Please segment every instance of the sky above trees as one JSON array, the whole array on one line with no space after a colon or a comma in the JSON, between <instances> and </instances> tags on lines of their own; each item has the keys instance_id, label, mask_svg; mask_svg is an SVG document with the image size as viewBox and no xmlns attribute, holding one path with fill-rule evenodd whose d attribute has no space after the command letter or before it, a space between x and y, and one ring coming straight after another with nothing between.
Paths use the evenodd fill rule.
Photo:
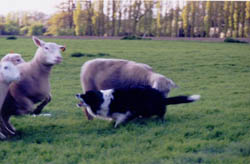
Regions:
<instances>
[{"instance_id":1,"label":"sky above trees","mask_svg":"<svg viewBox=\"0 0 250 164\"><path fill-rule=\"evenodd\" d=\"M0 15L5 15L9 13L9 12L24 11L38 11L43 12L47 14L52 14L59 10L56 8L56 4L57 5L64 1L65 0L1 0L0 11Z\"/></svg>"}]
</instances>

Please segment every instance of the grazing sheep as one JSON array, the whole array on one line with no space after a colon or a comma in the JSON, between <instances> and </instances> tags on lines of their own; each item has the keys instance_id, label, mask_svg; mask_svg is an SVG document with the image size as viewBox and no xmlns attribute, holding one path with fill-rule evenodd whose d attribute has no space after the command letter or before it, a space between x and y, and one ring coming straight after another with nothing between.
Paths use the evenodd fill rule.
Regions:
<instances>
[{"instance_id":1,"label":"grazing sheep","mask_svg":"<svg viewBox=\"0 0 250 164\"><path fill-rule=\"evenodd\" d=\"M13 63L15 65L17 65L25 62L21 55L22 54L14 53L8 53L10 54L6 54L1 60L1 62L5 61L9 61Z\"/></svg>"},{"instance_id":2,"label":"grazing sheep","mask_svg":"<svg viewBox=\"0 0 250 164\"><path fill-rule=\"evenodd\" d=\"M38 48L35 55L31 61L22 63L17 65L17 66L20 71L22 75L21 80L16 83L11 84L5 101L3 105L2 112L4 119L5 123L6 123L9 135L15 135L15 130L9 122L9 118L13 115L35 114L39 114L42 110L45 105L50 102L51 98L50 93L50 85L49 78L51 70L54 65L62 62L61 50L64 51L66 47L53 43L47 43L33 36L33 41ZM42 103L34 110L34 105L42 101Z\"/></svg>"},{"instance_id":3,"label":"grazing sheep","mask_svg":"<svg viewBox=\"0 0 250 164\"><path fill-rule=\"evenodd\" d=\"M104 90L114 88L128 87L132 87L140 85L145 86L150 86L154 88L167 95L171 88L175 88L176 84L171 80L160 74L153 72L151 67L145 64L132 61L117 59L96 59L85 62L82 67L80 77L83 93L92 90ZM87 114L88 119L92 119L92 118L85 109L86 116Z\"/></svg>"},{"instance_id":4,"label":"grazing sheep","mask_svg":"<svg viewBox=\"0 0 250 164\"><path fill-rule=\"evenodd\" d=\"M14 66L11 62L7 61L2 61L0 64L0 139L5 139L6 137L3 133L4 128L1 127L5 127L5 124L2 117L1 111L4 100L8 92L8 89L11 82L16 81L20 79L20 73L16 66Z\"/></svg>"}]
</instances>

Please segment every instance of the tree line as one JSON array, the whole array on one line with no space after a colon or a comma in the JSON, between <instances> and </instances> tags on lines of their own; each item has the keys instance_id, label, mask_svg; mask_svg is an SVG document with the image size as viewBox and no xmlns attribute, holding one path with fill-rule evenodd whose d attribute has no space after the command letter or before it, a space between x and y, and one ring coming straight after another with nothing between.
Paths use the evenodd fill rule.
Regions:
<instances>
[{"instance_id":1,"label":"tree line","mask_svg":"<svg viewBox=\"0 0 250 164\"><path fill-rule=\"evenodd\" d=\"M62 35L89 36L123 36L127 35L146 36L191 37L250 37L250 1L188 1L180 0L176 1L170 0L96 0L66 0L57 6L59 11L51 16L38 12L28 12L10 13L6 16L0 16L0 35L53 35L57 36Z\"/></svg>"}]
</instances>

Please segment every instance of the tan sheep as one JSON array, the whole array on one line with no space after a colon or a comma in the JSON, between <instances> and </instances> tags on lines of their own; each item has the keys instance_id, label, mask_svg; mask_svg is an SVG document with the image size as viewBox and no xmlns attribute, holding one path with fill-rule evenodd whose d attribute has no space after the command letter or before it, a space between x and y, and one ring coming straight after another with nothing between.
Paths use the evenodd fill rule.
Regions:
<instances>
[{"instance_id":1,"label":"tan sheep","mask_svg":"<svg viewBox=\"0 0 250 164\"><path fill-rule=\"evenodd\" d=\"M49 79L52 68L55 64L60 64L62 61L62 56L60 50L64 51L65 47L55 43L45 42L41 40L36 37L33 37L33 41L38 48L35 55L31 61L22 63L17 65L17 66L20 71L22 75L21 80L16 83L11 84L9 90L8 94L5 101L3 105L2 111L5 122L7 126L8 135L15 135L15 128L10 124L9 119L12 115L37 114L39 114L47 103L51 100L50 91L50 84ZM42 103L34 110L34 105L42 101Z\"/></svg>"}]
</instances>

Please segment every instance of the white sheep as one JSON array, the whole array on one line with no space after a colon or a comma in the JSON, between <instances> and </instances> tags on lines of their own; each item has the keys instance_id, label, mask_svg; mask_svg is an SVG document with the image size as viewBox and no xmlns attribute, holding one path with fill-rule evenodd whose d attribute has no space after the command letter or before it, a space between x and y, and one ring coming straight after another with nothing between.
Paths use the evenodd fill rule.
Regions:
<instances>
[{"instance_id":1,"label":"white sheep","mask_svg":"<svg viewBox=\"0 0 250 164\"><path fill-rule=\"evenodd\" d=\"M1 60L1 62L5 61L9 61L13 63L15 65L17 65L25 62L21 55L22 54L14 53L8 53L10 54L6 54Z\"/></svg>"},{"instance_id":2,"label":"white sheep","mask_svg":"<svg viewBox=\"0 0 250 164\"><path fill-rule=\"evenodd\" d=\"M1 60L1 62L5 61L9 61L13 63L15 65L17 65L25 62L25 60L23 59L21 54L15 53L8 53L10 54L6 54ZM47 100L43 100L45 101L40 103L42 104L38 106L37 109L33 110L36 111L38 111L39 108L40 110L43 105L44 107L44 103L46 105L48 103ZM41 114L44 116L50 116L50 114ZM36 114L32 115L35 117L36 117Z\"/></svg>"},{"instance_id":3,"label":"white sheep","mask_svg":"<svg viewBox=\"0 0 250 164\"><path fill-rule=\"evenodd\" d=\"M108 89L125 87L142 86L150 86L154 88L167 95L171 89L176 87L176 84L170 79L158 73L153 72L152 68L146 64L126 60L118 59L96 59L85 62L82 67L81 70L80 78L83 91L84 92L91 90L104 90ZM93 118L88 114L86 110L85 112L89 119Z\"/></svg>"},{"instance_id":4,"label":"white sheep","mask_svg":"<svg viewBox=\"0 0 250 164\"><path fill-rule=\"evenodd\" d=\"M31 61L22 63L17 65L17 66L20 71L22 75L21 80L16 83L11 84L9 90L8 94L5 101L3 105L2 111L5 123L7 124L8 135L15 135L15 128L10 124L9 119L12 115L37 114L39 114L47 103L51 101L50 90L50 84L49 79L51 70L54 65L62 62L62 56L60 50L64 51L66 46L62 46L55 43L45 42L41 40L36 37L33 37L33 41L38 48L35 55ZM34 105L42 101L42 103L34 110Z\"/></svg>"},{"instance_id":5,"label":"white sheep","mask_svg":"<svg viewBox=\"0 0 250 164\"><path fill-rule=\"evenodd\" d=\"M0 139L5 139L6 137L3 133L5 125L4 119L3 119L1 110L2 108L3 103L8 92L9 87L10 83L14 81L18 81L20 78L20 73L16 66L14 66L11 62L7 61L2 61L0 64Z\"/></svg>"}]
</instances>

